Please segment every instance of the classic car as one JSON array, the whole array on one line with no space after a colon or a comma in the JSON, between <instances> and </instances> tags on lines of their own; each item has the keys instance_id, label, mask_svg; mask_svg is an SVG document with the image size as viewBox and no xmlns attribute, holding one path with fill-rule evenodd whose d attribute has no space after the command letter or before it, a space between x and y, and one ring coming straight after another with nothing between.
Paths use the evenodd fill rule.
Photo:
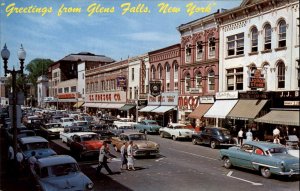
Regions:
<instances>
[{"instance_id":1,"label":"classic car","mask_svg":"<svg viewBox=\"0 0 300 191\"><path fill-rule=\"evenodd\" d=\"M69 127L64 127L64 131L60 132L60 139L62 139L62 142L67 144L68 146L69 144L69 143L71 140L71 136L75 135L73 134L79 132L84 132L84 128L76 126L67 126Z\"/></svg>"},{"instance_id":2,"label":"classic car","mask_svg":"<svg viewBox=\"0 0 300 191\"><path fill-rule=\"evenodd\" d=\"M71 139L69 143L71 153L79 159L82 159L87 156L99 156L99 151L103 143L103 141L101 141L96 133L90 132L77 132L79 133L74 133L71 137Z\"/></svg>"},{"instance_id":3,"label":"classic car","mask_svg":"<svg viewBox=\"0 0 300 191\"><path fill-rule=\"evenodd\" d=\"M235 166L249 169L259 171L263 177L268 178L273 174L282 175L290 175L299 174L299 158L294 157L288 154L287 149L283 145L260 141L247 141L240 147L231 147L227 149L220 149L220 159L223 160L223 164L225 168L230 168L233 166Z\"/></svg>"},{"instance_id":4,"label":"classic car","mask_svg":"<svg viewBox=\"0 0 300 191\"><path fill-rule=\"evenodd\" d=\"M73 118L69 118L63 117L65 118L61 118L59 121L62 125L63 127L72 126L74 122L74 119Z\"/></svg>"},{"instance_id":5,"label":"classic car","mask_svg":"<svg viewBox=\"0 0 300 191\"><path fill-rule=\"evenodd\" d=\"M111 129L109 125L101 124L91 124L90 127L91 131L98 134L98 135L100 139L101 140L105 141L109 143L111 143L111 139L114 135L115 136L117 135L111 131L113 131L113 129Z\"/></svg>"},{"instance_id":6,"label":"classic car","mask_svg":"<svg viewBox=\"0 0 300 191\"><path fill-rule=\"evenodd\" d=\"M295 135L289 135L287 140L286 141L286 146L292 147L299 148L299 138Z\"/></svg>"},{"instance_id":7,"label":"classic car","mask_svg":"<svg viewBox=\"0 0 300 191\"><path fill-rule=\"evenodd\" d=\"M129 118L119 118L119 119L113 122L113 126L114 125L118 127L123 126L127 126L132 127L132 126L137 124L138 123L134 122Z\"/></svg>"},{"instance_id":8,"label":"classic car","mask_svg":"<svg viewBox=\"0 0 300 191\"><path fill-rule=\"evenodd\" d=\"M40 135L47 138L48 139L55 138L59 138L60 135L61 134L59 133L64 131L64 129L61 124L62 123L48 123L46 124L41 126L39 131Z\"/></svg>"},{"instance_id":9,"label":"classic car","mask_svg":"<svg viewBox=\"0 0 300 191\"><path fill-rule=\"evenodd\" d=\"M86 121L74 121L72 125L75 126L82 127L85 131L89 130L89 123Z\"/></svg>"},{"instance_id":10,"label":"classic car","mask_svg":"<svg viewBox=\"0 0 300 191\"><path fill-rule=\"evenodd\" d=\"M139 122L138 123L133 125L133 128L139 131L140 132L142 132L146 134L149 133L158 133L160 128L161 128L155 120L141 120L143 121Z\"/></svg>"},{"instance_id":11,"label":"classic car","mask_svg":"<svg viewBox=\"0 0 300 191\"><path fill-rule=\"evenodd\" d=\"M29 130L25 129L27 130L19 130L17 133L17 141L19 138L32 136L36 136L36 134L33 130ZM12 145L13 141L13 132L11 128L10 130L12 131L7 135L9 135L8 139L7 139L9 143L11 143Z\"/></svg>"},{"instance_id":12,"label":"classic car","mask_svg":"<svg viewBox=\"0 0 300 191\"><path fill-rule=\"evenodd\" d=\"M162 138L167 137L169 137L173 139L174 140L181 139L179 138L184 138L191 139L192 137L193 131L191 129L187 129L186 126L186 125L178 123L172 123L167 126L168 127L163 127L159 129L159 133Z\"/></svg>"},{"instance_id":13,"label":"classic car","mask_svg":"<svg viewBox=\"0 0 300 191\"><path fill-rule=\"evenodd\" d=\"M31 169L32 178L35 185L36 190L51 191L60 191L64 190L68 191L75 190L90 191L94 190L94 184L85 174L81 172L80 168L75 159L70 156L66 155L55 155L57 156L52 156L44 158L38 160L33 169Z\"/></svg>"},{"instance_id":14,"label":"classic car","mask_svg":"<svg viewBox=\"0 0 300 191\"><path fill-rule=\"evenodd\" d=\"M23 154L25 159L29 158L31 156L31 152L34 151L36 152L36 158L40 158L47 157L52 155L56 155L56 152L49 147L49 143L48 142L45 138L38 136L31 136L27 137L23 137L18 139L18 146L20 147L21 151Z\"/></svg>"},{"instance_id":15,"label":"classic car","mask_svg":"<svg viewBox=\"0 0 300 191\"><path fill-rule=\"evenodd\" d=\"M120 151L121 146L122 148L123 143L127 143L129 141L133 141L133 152L134 157L141 156L157 156L159 153L159 144L156 143L147 139L146 135L142 133L137 133L131 132L129 133L122 133L118 136L120 137L113 137L112 140L112 144L114 147L116 151Z\"/></svg>"},{"instance_id":16,"label":"classic car","mask_svg":"<svg viewBox=\"0 0 300 191\"><path fill-rule=\"evenodd\" d=\"M228 130L224 128L216 127L205 127L203 130L197 133L194 133L192 136L192 143L195 144L206 144L210 145L210 147L214 149L218 146L232 146L236 145L237 142L236 141L230 134L229 130Z\"/></svg>"}]
</instances>

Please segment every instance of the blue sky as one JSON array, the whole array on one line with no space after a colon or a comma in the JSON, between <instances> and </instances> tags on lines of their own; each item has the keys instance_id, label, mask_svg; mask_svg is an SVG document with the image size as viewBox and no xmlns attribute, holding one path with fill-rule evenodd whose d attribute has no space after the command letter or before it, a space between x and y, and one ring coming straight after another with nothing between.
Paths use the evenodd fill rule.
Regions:
<instances>
[{"instance_id":1,"label":"blue sky","mask_svg":"<svg viewBox=\"0 0 300 191\"><path fill-rule=\"evenodd\" d=\"M0 0L0 41L1 51L5 42L11 53L9 61L9 66L18 66L17 52L22 43L27 53L25 63L28 63L35 58L48 58L56 61L71 53L76 53L85 51L108 56L116 60L124 59L142 54L180 42L180 35L176 28L180 25L202 17L210 13L196 13L192 16L188 16L185 6L191 2L200 7L206 7L209 3L213 4L211 12L212 13L221 8L230 9L240 5L243 0L196 0L192 1L186 0ZM15 7L27 7L32 5L39 7L52 7L53 12L41 16L41 14L13 14L7 16L6 7L12 3L16 3ZM138 14L128 13L121 15L122 10L120 5L129 1L132 6L142 3L149 8L150 13L146 14ZM105 7L115 7L115 13L107 14L95 14L89 17L86 10L89 5L95 3ZM174 14L166 14L158 13L158 9L157 5L162 2L167 3L172 6L181 8L181 12ZM77 7L81 8L81 13L64 13L60 16L56 15L62 3L67 7ZM0 74L3 75L3 66L1 60Z\"/></svg>"}]
</instances>

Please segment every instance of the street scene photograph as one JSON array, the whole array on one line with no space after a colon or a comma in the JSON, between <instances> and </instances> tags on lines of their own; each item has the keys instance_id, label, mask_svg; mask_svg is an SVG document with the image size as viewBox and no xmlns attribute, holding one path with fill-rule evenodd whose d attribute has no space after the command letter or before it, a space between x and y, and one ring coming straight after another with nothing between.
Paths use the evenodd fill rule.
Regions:
<instances>
[{"instance_id":1,"label":"street scene photograph","mask_svg":"<svg viewBox=\"0 0 300 191\"><path fill-rule=\"evenodd\" d=\"M300 190L300 97L300 71L299 56L300 36L299 1L295 0L59 0L0 0L0 191L220 191L296 191Z\"/></svg>"}]
</instances>

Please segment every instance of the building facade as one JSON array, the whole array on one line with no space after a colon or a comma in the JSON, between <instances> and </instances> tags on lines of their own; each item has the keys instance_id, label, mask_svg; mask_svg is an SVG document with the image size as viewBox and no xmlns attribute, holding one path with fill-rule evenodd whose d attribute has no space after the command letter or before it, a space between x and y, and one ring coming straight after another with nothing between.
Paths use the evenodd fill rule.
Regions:
<instances>
[{"instance_id":1,"label":"building facade","mask_svg":"<svg viewBox=\"0 0 300 191\"><path fill-rule=\"evenodd\" d=\"M49 94L49 90L48 79L46 75L41 75L43 76L38 77L37 82L38 100L37 99L38 103L38 106L41 107L45 107L46 105L45 99Z\"/></svg>"}]
</instances>

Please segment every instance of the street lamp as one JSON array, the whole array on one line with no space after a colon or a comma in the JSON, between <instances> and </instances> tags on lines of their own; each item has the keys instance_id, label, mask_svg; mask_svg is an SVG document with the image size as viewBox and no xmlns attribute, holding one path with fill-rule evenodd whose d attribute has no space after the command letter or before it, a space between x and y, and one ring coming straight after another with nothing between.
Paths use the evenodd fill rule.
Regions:
<instances>
[{"instance_id":1,"label":"street lamp","mask_svg":"<svg viewBox=\"0 0 300 191\"><path fill-rule=\"evenodd\" d=\"M17 97L16 84L16 80L17 74L21 74L23 76L24 65L24 61L26 56L26 53L22 45L18 52L18 58L20 61L20 70L15 70L14 66L13 69L14 70L9 70L8 67L8 60L10 56L10 52L7 48L6 44L5 43L4 47L1 52L1 56L3 60L4 66L5 77L8 75L6 74L11 74L12 78L12 116L13 114L12 118L13 138L13 145L15 152L17 149L17 111L16 107L18 103Z\"/></svg>"}]
</instances>

